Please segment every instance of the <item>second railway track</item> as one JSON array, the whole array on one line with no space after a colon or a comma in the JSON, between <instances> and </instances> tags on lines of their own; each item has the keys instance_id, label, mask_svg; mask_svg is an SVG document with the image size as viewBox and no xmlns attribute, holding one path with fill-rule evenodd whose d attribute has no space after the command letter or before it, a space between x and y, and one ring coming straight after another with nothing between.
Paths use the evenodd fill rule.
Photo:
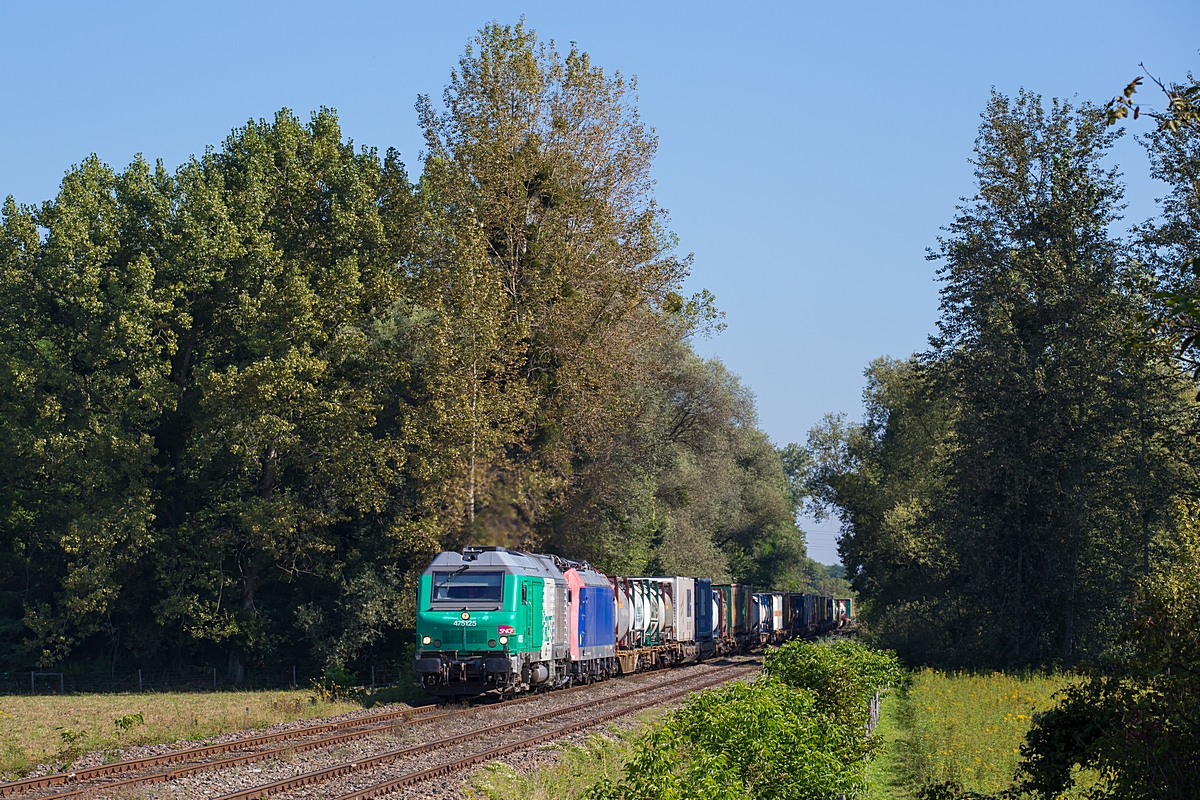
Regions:
<instances>
[{"instance_id":1,"label":"second railway track","mask_svg":"<svg viewBox=\"0 0 1200 800\"><path fill-rule=\"evenodd\" d=\"M201 793L208 796L219 793L226 777L237 773L254 774L271 771L243 769L257 762L290 762L302 754L356 746L356 742L395 736L412 726L461 721L472 715L490 715L542 699L553 705L580 691L615 689L615 693L575 705L588 708L639 693L647 693L688 681L695 682L715 673L727 674L731 668L705 664L685 669L688 674L663 681L656 679L667 673L648 673L637 677L639 684L622 693L626 680L579 686L557 692L526 696L503 702L482 704L448 710L434 706L399 710L238 739L84 769L0 784L0 795L18 796L23 800L63 800L82 797L129 796L131 791L156 784L199 783L217 785ZM520 720L547 719L565 712L561 708L528 717L517 715ZM487 726L484 731L504 727L510 729L526 722ZM168 770L154 770L161 765L183 764ZM170 788L163 787L162 795L174 794ZM205 778L205 773L216 773L216 777Z\"/></svg>"},{"instance_id":2,"label":"second railway track","mask_svg":"<svg viewBox=\"0 0 1200 800\"><path fill-rule=\"evenodd\" d=\"M558 739L571 734L633 713L676 700L690 693L734 679L736 675L726 675L669 694L617 709L586 720L570 723L480 752L474 752L451 761L423 769L412 771L338 795L337 800L366 800L385 796L428 781L508 756L512 753ZM744 669L743 674L753 670Z\"/></svg>"},{"instance_id":3,"label":"second railway track","mask_svg":"<svg viewBox=\"0 0 1200 800\"><path fill-rule=\"evenodd\" d=\"M690 674L534 714L467 730L427 742L411 744L371 754L360 754L317 769L297 770L277 780L249 785L220 795L214 800L255 800L276 797L281 799L318 797L357 800L379 797L507 755L513 752L564 737L626 715L675 700L694 692L732 680L751 672L757 667L731 666ZM192 786L185 796L213 796L212 786ZM598 707L612 705L612 709L595 713Z\"/></svg>"}]
</instances>

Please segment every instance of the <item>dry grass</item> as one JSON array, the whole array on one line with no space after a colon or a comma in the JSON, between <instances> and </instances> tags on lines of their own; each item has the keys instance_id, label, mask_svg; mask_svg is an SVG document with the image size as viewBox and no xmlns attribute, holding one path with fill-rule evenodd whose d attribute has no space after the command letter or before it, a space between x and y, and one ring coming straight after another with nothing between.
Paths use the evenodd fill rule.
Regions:
<instances>
[{"instance_id":1,"label":"dry grass","mask_svg":"<svg viewBox=\"0 0 1200 800\"><path fill-rule=\"evenodd\" d=\"M264 728L281 722L340 714L362 706L352 701L320 702L308 690L205 693L157 693L94 695L16 696L0 697L0 773L11 780L41 764L65 765L83 753L102 749L110 760L116 760L121 747L195 739L247 728Z\"/></svg>"}]
</instances>

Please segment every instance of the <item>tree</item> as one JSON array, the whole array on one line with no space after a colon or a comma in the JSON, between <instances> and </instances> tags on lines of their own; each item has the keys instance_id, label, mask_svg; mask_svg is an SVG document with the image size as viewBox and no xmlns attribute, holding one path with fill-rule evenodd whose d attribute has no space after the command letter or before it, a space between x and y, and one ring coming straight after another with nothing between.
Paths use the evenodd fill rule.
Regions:
<instances>
[{"instance_id":1,"label":"tree","mask_svg":"<svg viewBox=\"0 0 1200 800\"><path fill-rule=\"evenodd\" d=\"M956 542L967 620L978 633L976 657L994 663L1072 663L1079 652L1096 658L1114 641L1123 597L1150 558L1157 534L1170 529L1170 518L1159 513L1182 484L1189 460L1170 432L1195 413L1179 401L1184 388L1175 370L1157 360L1152 350L1133 346L1126 332L1147 303L1146 282L1136 264L1125 263L1107 230L1116 217L1121 192L1114 173L1098 163L1113 141L1100 109L1055 103L1047 114L1037 97L1023 93L1013 101L994 95L976 148L979 195L961 211L941 245L943 294L940 334L934 341L937 379L958 405L957 446L944 522Z\"/></svg>"},{"instance_id":2,"label":"tree","mask_svg":"<svg viewBox=\"0 0 1200 800\"><path fill-rule=\"evenodd\" d=\"M1200 330L1200 229L1200 196L1195 189L1200 176L1200 83L1190 74L1186 83L1166 85L1156 81L1169 101L1167 112L1148 112L1157 122L1156 129L1141 139L1151 163L1151 176L1169 185L1170 191L1161 201L1161 219L1147 222L1138 227L1138 255L1159 278L1158 305L1148 317L1177 357L1190 367L1194 378L1200 377L1197 334ZM1110 103L1109 123L1114 123L1132 104L1131 98L1141 78L1127 86L1124 96Z\"/></svg>"},{"instance_id":3,"label":"tree","mask_svg":"<svg viewBox=\"0 0 1200 800\"><path fill-rule=\"evenodd\" d=\"M221 150L189 163L173 177L138 160L119 176L93 158L69 174L57 199L37 210L5 205L4 364L15 380L5 383L5 489L11 496L8 536L28 568L23 608L44 662L57 662L88 637L102 630L112 647L154 653L177 625L191 640L230 643L231 671L241 674L241 650L269 651L263 621L288 585L323 571L323 556L344 545L348 527L384 513L404 455L379 414L399 366L373 347L372 326L398 298L392 266L401 254L379 218L388 191L407 188L401 166L344 142L332 112L320 111L306 127L287 111L234 132Z\"/></svg>"},{"instance_id":4,"label":"tree","mask_svg":"<svg viewBox=\"0 0 1200 800\"><path fill-rule=\"evenodd\" d=\"M119 634L113 622L122 588L143 573L142 553L155 542L156 493L153 483L153 428L158 417L173 404L167 359L176 346L172 287L156 285L148 255L137 246L137 239L160 222L165 205L162 169L153 172L139 158L124 175L117 175L92 156L66 175L58 198L36 209L16 206L11 197L5 202L0 260L0 398L2 440L0 476L5 511L0 526L10 565L7 576L35 628L31 656L52 662L66 654L80 639L99 634L114 644Z\"/></svg>"},{"instance_id":5,"label":"tree","mask_svg":"<svg viewBox=\"0 0 1200 800\"><path fill-rule=\"evenodd\" d=\"M468 48L443 95L445 110L439 114L427 96L417 104L429 149L423 186L455 204L461 214L453 219L463 241L481 238L488 269L499 287L495 336L505 356L505 374L493 379L501 386L523 381L531 401L505 405L512 419L495 424L523 434L500 450L494 447L462 461L468 516L477 508L490 508L486 526L489 531L515 526L514 541L527 541L541 505L571 490L571 476L596 458L606 439L605 431L633 413L624 388L640 379L639 343L659 337L670 324L663 307L686 274L689 262L674 255L675 239L666 229L666 214L654 203L649 172L657 140L639 119L632 85L618 74L610 78L576 47L564 58L521 23L514 27L490 24Z\"/></svg>"},{"instance_id":6,"label":"tree","mask_svg":"<svg viewBox=\"0 0 1200 800\"><path fill-rule=\"evenodd\" d=\"M838 547L852 585L860 600L856 615L908 658L922 661L946 646L946 633L934 601L948 591L956 557L942 530L934 523L934 513L944 499L954 445L954 403L934 391L927 371L915 357L904 362L879 358L864 372L868 382L864 391L865 420L861 425L848 425L842 415L830 415L809 433L808 449L814 465L807 482L816 508L827 514L835 508L844 526Z\"/></svg>"},{"instance_id":7,"label":"tree","mask_svg":"<svg viewBox=\"0 0 1200 800\"><path fill-rule=\"evenodd\" d=\"M1118 645L1124 597L1165 551L1174 527L1170 504L1192 481L1196 411L1183 377L1158 348L1135 334L1153 302L1154 278L1109 236L1122 193L1115 172L1100 165L1114 138L1101 109L1058 103L1045 110L1038 96L1022 93L1013 99L993 94L976 142L978 193L961 208L932 258L942 261L942 315L932 349L903 370L876 368L868 394L868 423L845 430L837 420L815 432L809 444L817 464L814 492L824 503L838 507L847 529L841 544L865 613L907 658L937 663L993 667L1076 663L1079 658L1098 659Z\"/></svg>"},{"instance_id":8,"label":"tree","mask_svg":"<svg viewBox=\"0 0 1200 800\"><path fill-rule=\"evenodd\" d=\"M1097 672L1066 689L1053 709L1037 716L1021 753L1020 788L1042 797L1063 796L1079 778L1081 767L1087 774L1103 776L1094 796L1120 798L1194 798L1200 782L1200 742L1195 715L1200 703L1200 681L1194 666L1200 662L1200 645L1196 633L1200 628L1200 523L1193 503L1180 503L1177 507L1182 531L1169 559L1164 559L1152 575L1141 580L1133 600L1134 612L1124 633L1129 646L1118 673Z\"/></svg>"}]
</instances>

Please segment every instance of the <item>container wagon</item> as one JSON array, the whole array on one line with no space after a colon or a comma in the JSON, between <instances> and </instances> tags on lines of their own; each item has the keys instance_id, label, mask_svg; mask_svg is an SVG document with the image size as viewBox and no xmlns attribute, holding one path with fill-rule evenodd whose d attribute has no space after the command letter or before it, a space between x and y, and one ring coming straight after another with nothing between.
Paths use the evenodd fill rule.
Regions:
<instances>
[{"instance_id":1,"label":"container wagon","mask_svg":"<svg viewBox=\"0 0 1200 800\"><path fill-rule=\"evenodd\" d=\"M722 653L742 651L753 644L755 634L751 627L752 623L752 587L740 584L724 584L713 587L723 596L723 612L725 619L722 631L722 639L717 651Z\"/></svg>"},{"instance_id":2,"label":"container wagon","mask_svg":"<svg viewBox=\"0 0 1200 800\"><path fill-rule=\"evenodd\" d=\"M616 641L616 654L619 670L623 674L645 669L669 666L696 660L703 649L697 639L696 579L688 577L614 577L609 579L618 605L628 604L630 609L628 630Z\"/></svg>"}]
</instances>

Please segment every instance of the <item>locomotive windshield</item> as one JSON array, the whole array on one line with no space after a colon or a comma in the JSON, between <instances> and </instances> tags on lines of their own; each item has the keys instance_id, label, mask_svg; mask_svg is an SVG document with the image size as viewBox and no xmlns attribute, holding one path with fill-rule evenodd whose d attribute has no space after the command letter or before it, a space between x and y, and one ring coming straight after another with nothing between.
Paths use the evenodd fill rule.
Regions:
<instances>
[{"instance_id":1,"label":"locomotive windshield","mask_svg":"<svg viewBox=\"0 0 1200 800\"><path fill-rule=\"evenodd\" d=\"M437 571L433 573L432 602L460 601L489 602L502 602L503 581L504 573L499 571L468 571L445 572Z\"/></svg>"}]
</instances>

